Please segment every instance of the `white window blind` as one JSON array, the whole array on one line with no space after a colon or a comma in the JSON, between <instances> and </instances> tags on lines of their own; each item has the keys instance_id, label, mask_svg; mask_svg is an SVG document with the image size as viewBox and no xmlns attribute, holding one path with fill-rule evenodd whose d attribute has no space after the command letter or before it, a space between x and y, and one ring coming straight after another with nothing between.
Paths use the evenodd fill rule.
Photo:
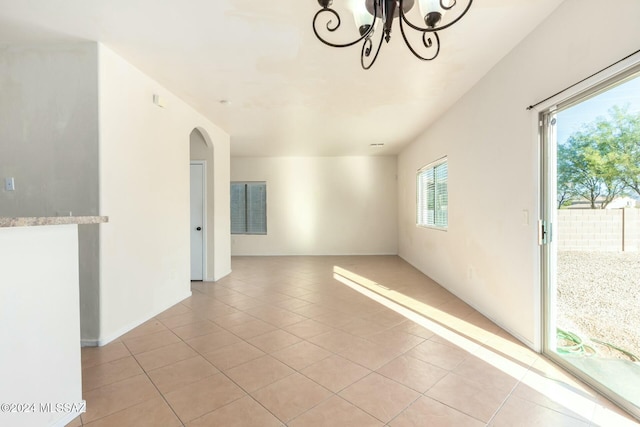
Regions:
<instances>
[{"instance_id":1,"label":"white window blind","mask_svg":"<svg viewBox=\"0 0 640 427\"><path fill-rule=\"evenodd\" d=\"M266 234L266 182L231 182L231 234Z\"/></svg>"},{"instance_id":2,"label":"white window blind","mask_svg":"<svg viewBox=\"0 0 640 427\"><path fill-rule=\"evenodd\" d=\"M447 159L443 158L420 169L417 174L417 224L421 226L441 228L447 229L448 225L448 172Z\"/></svg>"}]
</instances>

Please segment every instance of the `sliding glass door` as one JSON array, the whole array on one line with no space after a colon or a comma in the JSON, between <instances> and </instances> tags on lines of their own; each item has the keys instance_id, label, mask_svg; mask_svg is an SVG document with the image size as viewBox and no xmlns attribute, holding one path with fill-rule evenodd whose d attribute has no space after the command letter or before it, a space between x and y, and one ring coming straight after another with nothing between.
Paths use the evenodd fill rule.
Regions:
<instances>
[{"instance_id":1,"label":"sliding glass door","mask_svg":"<svg viewBox=\"0 0 640 427\"><path fill-rule=\"evenodd\" d=\"M541 133L543 137L543 220L540 225L540 242L543 248L545 291L545 353L636 416L640 418L640 70L631 70L544 111L541 115Z\"/></svg>"}]
</instances>

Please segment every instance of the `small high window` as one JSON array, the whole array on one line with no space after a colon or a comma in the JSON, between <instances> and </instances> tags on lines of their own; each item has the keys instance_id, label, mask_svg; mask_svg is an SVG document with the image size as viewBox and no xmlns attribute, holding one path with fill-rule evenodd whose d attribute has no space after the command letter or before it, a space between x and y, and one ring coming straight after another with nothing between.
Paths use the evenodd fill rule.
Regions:
<instances>
[{"instance_id":1,"label":"small high window","mask_svg":"<svg viewBox=\"0 0 640 427\"><path fill-rule=\"evenodd\" d=\"M417 171L417 225L420 226L447 229L448 225L448 173L447 158L445 157L430 164Z\"/></svg>"},{"instance_id":2,"label":"small high window","mask_svg":"<svg viewBox=\"0 0 640 427\"><path fill-rule=\"evenodd\" d=\"M231 182L231 234L267 234L266 208L266 182Z\"/></svg>"}]
</instances>

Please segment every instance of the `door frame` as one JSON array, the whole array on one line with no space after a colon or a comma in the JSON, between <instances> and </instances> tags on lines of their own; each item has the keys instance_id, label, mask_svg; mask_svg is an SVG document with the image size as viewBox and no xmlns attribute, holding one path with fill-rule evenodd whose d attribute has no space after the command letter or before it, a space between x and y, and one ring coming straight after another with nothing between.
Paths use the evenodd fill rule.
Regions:
<instances>
[{"instance_id":1,"label":"door frame","mask_svg":"<svg viewBox=\"0 0 640 427\"><path fill-rule=\"evenodd\" d=\"M206 160L190 160L190 169L192 165L198 165L202 166L202 237L202 276L203 276L202 280L205 281L207 277L207 235L208 231L207 222L207 164ZM191 200L190 202L190 214L191 212ZM191 184L191 178L190 180L190 186Z\"/></svg>"},{"instance_id":2,"label":"door frame","mask_svg":"<svg viewBox=\"0 0 640 427\"><path fill-rule=\"evenodd\" d=\"M616 82L636 73L640 70L640 54L635 54L577 84L569 89L556 95L535 108L535 125L538 130L538 135L540 162L539 167L540 174L539 185L539 213L540 277L541 304L540 308L541 324L540 336L542 354L607 398L636 418L640 420L640 413L636 407L625 399L564 359L551 348L556 341L552 304L555 300L552 274L557 271L557 248L554 235L557 221L556 199L557 185L556 167L557 161L557 144L555 132L551 131L552 120L558 111L579 103L589 97L607 89ZM544 223L548 233L546 242L542 238L542 227Z\"/></svg>"}]
</instances>

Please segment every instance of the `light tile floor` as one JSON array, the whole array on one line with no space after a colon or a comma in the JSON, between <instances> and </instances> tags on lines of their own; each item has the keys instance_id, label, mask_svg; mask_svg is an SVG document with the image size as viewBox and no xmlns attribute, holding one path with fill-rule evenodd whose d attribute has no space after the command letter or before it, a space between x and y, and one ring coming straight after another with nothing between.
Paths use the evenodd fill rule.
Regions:
<instances>
[{"instance_id":1,"label":"light tile floor","mask_svg":"<svg viewBox=\"0 0 640 427\"><path fill-rule=\"evenodd\" d=\"M106 346L82 349L83 391L88 411L68 426L225 426L267 427L272 426L392 426L620 426L637 424L620 410L544 358L526 348L499 327L397 257L269 257L233 258L233 274L215 283L193 282L193 295ZM336 270L349 279L334 275Z\"/></svg>"}]
</instances>

